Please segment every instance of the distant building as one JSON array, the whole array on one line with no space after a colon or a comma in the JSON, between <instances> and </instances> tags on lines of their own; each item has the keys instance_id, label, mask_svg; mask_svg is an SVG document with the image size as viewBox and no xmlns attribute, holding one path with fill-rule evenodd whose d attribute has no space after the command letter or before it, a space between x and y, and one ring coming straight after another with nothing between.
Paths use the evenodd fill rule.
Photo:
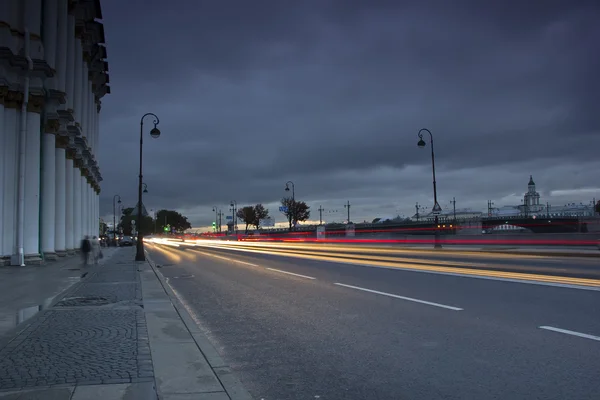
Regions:
<instances>
[{"instance_id":1,"label":"distant building","mask_svg":"<svg viewBox=\"0 0 600 400\"><path fill-rule=\"evenodd\" d=\"M569 203L561 206L551 205L548 203L544 204L540 204L540 195L536 190L536 186L531 175L528 184L528 189L523 198L523 204L519 205L509 205L498 208L492 208L490 211L490 217L517 217L519 216L546 217L550 218L555 217L578 217L595 216L593 201L588 204L580 203ZM507 224L496 226L493 230L521 230L524 228Z\"/></svg>"}]
</instances>

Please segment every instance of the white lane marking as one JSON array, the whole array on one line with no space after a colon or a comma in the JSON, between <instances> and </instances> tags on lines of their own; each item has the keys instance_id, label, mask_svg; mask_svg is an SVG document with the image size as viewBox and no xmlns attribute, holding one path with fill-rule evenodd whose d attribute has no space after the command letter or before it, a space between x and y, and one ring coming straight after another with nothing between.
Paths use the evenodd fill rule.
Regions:
<instances>
[{"instance_id":1,"label":"white lane marking","mask_svg":"<svg viewBox=\"0 0 600 400\"><path fill-rule=\"evenodd\" d=\"M456 307L426 301L397 295L393 294L360 287L339 283L333 283L336 285L363 291L382 295L400 299L418 303L424 304L456 311L460 311L464 309Z\"/></svg>"},{"instance_id":2,"label":"white lane marking","mask_svg":"<svg viewBox=\"0 0 600 400\"><path fill-rule=\"evenodd\" d=\"M593 340L600 341L600 337L588 334L578 332L564 329L557 328L549 326L541 326L538 328L542 329L556 332L570 335L589 339Z\"/></svg>"},{"instance_id":3,"label":"white lane marking","mask_svg":"<svg viewBox=\"0 0 600 400\"><path fill-rule=\"evenodd\" d=\"M228 261L242 264L257 267L259 267L259 265L243 261L232 258L220 256L208 253L207 253L200 251L196 251L199 253L204 255L221 259L226 260Z\"/></svg>"},{"instance_id":4,"label":"white lane marking","mask_svg":"<svg viewBox=\"0 0 600 400\"><path fill-rule=\"evenodd\" d=\"M308 279L315 280L316 278L304 275L294 273L277 269L266 267L265 269L273 271L291 275Z\"/></svg>"}]
</instances>

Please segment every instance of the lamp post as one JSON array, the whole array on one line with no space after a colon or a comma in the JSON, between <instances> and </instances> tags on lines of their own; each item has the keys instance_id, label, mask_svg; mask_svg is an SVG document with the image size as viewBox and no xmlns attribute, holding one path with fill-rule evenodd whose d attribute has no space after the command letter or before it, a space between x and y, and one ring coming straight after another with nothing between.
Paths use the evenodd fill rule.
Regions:
<instances>
[{"instance_id":1,"label":"lamp post","mask_svg":"<svg viewBox=\"0 0 600 400\"><path fill-rule=\"evenodd\" d=\"M154 119L154 128L151 129L150 134L152 138L158 138L161 133L157 126L159 123L159 119L154 113L145 113L140 120L140 148L139 150L140 154L139 173L138 196L137 224L138 230L138 236L136 244L136 252L135 261L145 261L145 258L143 242L142 221L142 207L143 187L144 185L142 180L143 178L143 121L146 116L152 116Z\"/></svg>"},{"instance_id":2,"label":"lamp post","mask_svg":"<svg viewBox=\"0 0 600 400\"><path fill-rule=\"evenodd\" d=\"M212 211L215 212L215 232L216 234L219 230L219 211L217 207L213 207Z\"/></svg>"},{"instance_id":3,"label":"lamp post","mask_svg":"<svg viewBox=\"0 0 600 400\"><path fill-rule=\"evenodd\" d=\"M432 166L433 184L434 204L432 211L435 217L434 219L435 229L434 233L435 237L434 248L442 248L439 239L439 230L437 226L439 222L438 215L441 210L440 206L437 199L437 192L435 170L435 161L433 139L432 133L428 129L424 128L419 130L418 134L419 140L417 144L419 148L423 148L426 146L426 142L423 139L423 132L427 132L430 137L431 152Z\"/></svg>"},{"instance_id":4,"label":"lamp post","mask_svg":"<svg viewBox=\"0 0 600 400\"><path fill-rule=\"evenodd\" d=\"M347 204L344 204L344 208L347 208L347 224L350 224L350 209L351 205L349 201L347 201Z\"/></svg>"},{"instance_id":5,"label":"lamp post","mask_svg":"<svg viewBox=\"0 0 600 400\"><path fill-rule=\"evenodd\" d=\"M114 243L112 244L116 244L116 205L115 201L118 197L118 203L121 204L121 200L120 195L117 194L113 196L113 241Z\"/></svg>"},{"instance_id":6,"label":"lamp post","mask_svg":"<svg viewBox=\"0 0 600 400\"><path fill-rule=\"evenodd\" d=\"M296 206L295 197L295 186L293 182L292 181L288 181L287 183L286 181L285 191L288 192L290 191L290 184L292 188L292 210L288 210L288 215L290 226L290 230L292 226L292 222L296 221L292 221L295 216L295 210Z\"/></svg>"},{"instance_id":7,"label":"lamp post","mask_svg":"<svg viewBox=\"0 0 600 400\"><path fill-rule=\"evenodd\" d=\"M142 182L143 188L143 193L148 193L147 186L147 184L143 183Z\"/></svg>"},{"instance_id":8,"label":"lamp post","mask_svg":"<svg viewBox=\"0 0 600 400\"><path fill-rule=\"evenodd\" d=\"M233 225L232 229L237 235L237 214L236 216L237 210L237 203L234 199L230 203L231 208L232 206L232 217Z\"/></svg>"}]
</instances>

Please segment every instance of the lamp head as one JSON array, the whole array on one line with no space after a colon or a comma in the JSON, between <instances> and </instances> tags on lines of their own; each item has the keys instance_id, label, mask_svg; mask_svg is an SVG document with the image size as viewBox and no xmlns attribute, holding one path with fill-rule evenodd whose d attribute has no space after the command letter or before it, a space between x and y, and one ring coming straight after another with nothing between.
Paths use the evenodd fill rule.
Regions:
<instances>
[{"instance_id":1,"label":"lamp head","mask_svg":"<svg viewBox=\"0 0 600 400\"><path fill-rule=\"evenodd\" d=\"M156 139L157 138L161 135L161 133L159 129L155 126L150 132L151 137Z\"/></svg>"}]
</instances>

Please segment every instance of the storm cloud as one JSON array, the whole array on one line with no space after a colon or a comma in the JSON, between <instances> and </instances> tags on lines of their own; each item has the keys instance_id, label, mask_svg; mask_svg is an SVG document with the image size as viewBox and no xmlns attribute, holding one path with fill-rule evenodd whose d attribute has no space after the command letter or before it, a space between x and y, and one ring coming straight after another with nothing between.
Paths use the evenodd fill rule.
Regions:
<instances>
[{"instance_id":1,"label":"storm cloud","mask_svg":"<svg viewBox=\"0 0 600 400\"><path fill-rule=\"evenodd\" d=\"M100 164L103 177L102 214L112 213L112 195L120 194L127 206L136 204L140 116L149 111L159 115L162 137L153 141L148 134L153 120L145 119L144 179L149 191L144 200L147 209L174 208L189 216L196 227L211 224L213 206L224 207L234 198L240 205L261 202L271 206L272 214L288 180L295 182L297 198L335 212L351 200L353 220L368 220L382 215L413 214L415 202L432 204L431 161L428 144L425 150L416 148L418 129L427 127L434 135L439 201L444 208L454 196L458 207L485 208L488 198L498 204L518 204L531 173L545 202L588 201L600 196L598 149L600 145L600 54L596 49L600 39L600 7L596 1L494 2L470 1L284 1L103 0L103 10L112 93L103 100ZM330 218L343 220L343 210Z\"/></svg>"}]
</instances>

